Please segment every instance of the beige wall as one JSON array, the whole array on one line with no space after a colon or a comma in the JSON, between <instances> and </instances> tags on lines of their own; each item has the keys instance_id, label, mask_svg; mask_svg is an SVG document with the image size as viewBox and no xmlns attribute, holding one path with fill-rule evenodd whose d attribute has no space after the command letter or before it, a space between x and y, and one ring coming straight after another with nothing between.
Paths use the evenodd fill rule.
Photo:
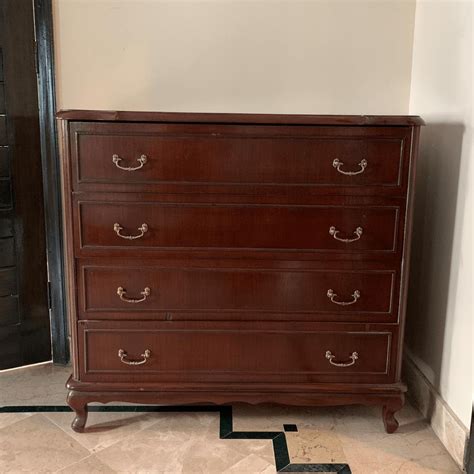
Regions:
<instances>
[{"instance_id":1,"label":"beige wall","mask_svg":"<svg viewBox=\"0 0 474 474\"><path fill-rule=\"evenodd\" d=\"M474 243L473 150L472 143L473 121L472 69L473 63L472 37L473 21L473 4L469 1L418 1L416 12L410 108L410 113L423 115L427 123L421 135L421 158L418 169L411 286L409 294L407 345L416 363L467 429L470 424L473 390L473 310L474 288L473 279Z\"/></svg>"},{"instance_id":2,"label":"beige wall","mask_svg":"<svg viewBox=\"0 0 474 474\"><path fill-rule=\"evenodd\" d=\"M60 108L185 111L261 112L274 113L401 114L408 110L414 11L414 1L410 0L336 0L314 1L236 0L193 1L171 0L54 0L58 104Z\"/></svg>"}]
</instances>

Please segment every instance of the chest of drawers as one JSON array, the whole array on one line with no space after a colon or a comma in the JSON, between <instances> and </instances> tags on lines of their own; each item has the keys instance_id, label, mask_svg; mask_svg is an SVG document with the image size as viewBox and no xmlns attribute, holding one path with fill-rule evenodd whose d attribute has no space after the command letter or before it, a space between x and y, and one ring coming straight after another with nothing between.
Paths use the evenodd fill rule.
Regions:
<instances>
[{"instance_id":1,"label":"chest of drawers","mask_svg":"<svg viewBox=\"0 0 474 474\"><path fill-rule=\"evenodd\" d=\"M77 111L59 112L60 124L69 318L74 371L68 382L68 404L76 411L73 430L84 431L88 403L116 401L165 404L267 402L298 405L381 404L386 431L393 432L399 426L393 414L402 407L406 388L400 379L413 194L414 169L421 118L405 116L303 116Z\"/></svg>"}]
</instances>

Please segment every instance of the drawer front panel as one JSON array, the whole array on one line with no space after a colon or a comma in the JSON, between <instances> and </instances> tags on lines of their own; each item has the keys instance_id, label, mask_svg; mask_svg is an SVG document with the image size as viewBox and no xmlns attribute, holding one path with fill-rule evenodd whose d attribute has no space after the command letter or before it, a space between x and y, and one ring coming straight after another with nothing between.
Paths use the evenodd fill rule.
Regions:
<instances>
[{"instance_id":1,"label":"drawer front panel","mask_svg":"<svg viewBox=\"0 0 474 474\"><path fill-rule=\"evenodd\" d=\"M296 320L301 316L318 318L318 314L328 320L351 320L351 316L360 315L370 320L392 321L396 316L397 302L396 275L394 271L365 270L359 271L310 270L296 271L265 269L219 268L159 268L158 263L151 266L82 266L79 270L81 318L90 319L126 319L133 315L137 318L155 319L174 318L176 312L184 319L186 312L194 313L188 317L195 319L197 312L203 318L221 320L245 317L242 313L249 313L248 317L257 320L271 319L278 312L281 318Z\"/></svg>"},{"instance_id":2,"label":"drawer front panel","mask_svg":"<svg viewBox=\"0 0 474 474\"><path fill-rule=\"evenodd\" d=\"M80 244L82 249L120 248L124 252L139 249L179 249L196 250L215 249L230 250L235 249L258 250L353 253L362 252L395 252L399 213L399 207L282 206L235 205L132 202L115 203L105 202L79 202Z\"/></svg>"},{"instance_id":3,"label":"drawer front panel","mask_svg":"<svg viewBox=\"0 0 474 474\"><path fill-rule=\"evenodd\" d=\"M255 381L364 381L387 380L390 373L390 359L392 340L392 332L297 331L289 329L281 330L269 329L253 330L225 328L197 329L175 328L170 324L165 328L141 328L130 323L119 328L98 327L97 322L94 328L85 328L80 324L80 339L83 352L81 375L82 381L161 381L165 382L182 381Z\"/></svg>"},{"instance_id":4,"label":"drawer front panel","mask_svg":"<svg viewBox=\"0 0 474 474\"><path fill-rule=\"evenodd\" d=\"M182 125L90 123L72 123L71 127L72 147L72 157L75 163L75 182L80 185L98 183L115 184L178 183L184 184L227 185L294 185L379 186L400 187L404 178L404 155L408 153L409 129L402 127L309 127L202 125ZM130 171L126 168L139 168Z\"/></svg>"}]
</instances>

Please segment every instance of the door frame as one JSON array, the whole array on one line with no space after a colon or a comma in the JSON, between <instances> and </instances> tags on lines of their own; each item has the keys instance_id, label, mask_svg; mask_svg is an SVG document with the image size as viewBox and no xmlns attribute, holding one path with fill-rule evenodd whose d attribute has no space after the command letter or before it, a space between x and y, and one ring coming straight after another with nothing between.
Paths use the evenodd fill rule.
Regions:
<instances>
[{"instance_id":1,"label":"door frame","mask_svg":"<svg viewBox=\"0 0 474 474\"><path fill-rule=\"evenodd\" d=\"M48 270L48 278L52 349L52 358L54 363L61 364L68 364L70 356L69 348L64 266L62 208L60 166L56 120L54 45L52 0L33 0L35 24L36 54L41 146L46 243Z\"/></svg>"}]
</instances>

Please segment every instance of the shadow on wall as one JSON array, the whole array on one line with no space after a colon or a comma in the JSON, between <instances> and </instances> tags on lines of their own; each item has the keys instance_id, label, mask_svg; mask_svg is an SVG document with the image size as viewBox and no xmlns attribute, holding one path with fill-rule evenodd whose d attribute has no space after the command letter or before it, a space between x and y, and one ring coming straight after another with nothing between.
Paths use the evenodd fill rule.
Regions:
<instances>
[{"instance_id":1,"label":"shadow on wall","mask_svg":"<svg viewBox=\"0 0 474 474\"><path fill-rule=\"evenodd\" d=\"M406 342L409 349L427 365L420 369L429 371L425 375L435 387L439 387L444 348L444 340L450 293L457 285L457 274L451 274L456 214L458 206L458 189L460 177L461 159L465 126L459 123L431 123L421 129L420 152L417 168L411 267L407 312Z\"/></svg>"}]
</instances>

